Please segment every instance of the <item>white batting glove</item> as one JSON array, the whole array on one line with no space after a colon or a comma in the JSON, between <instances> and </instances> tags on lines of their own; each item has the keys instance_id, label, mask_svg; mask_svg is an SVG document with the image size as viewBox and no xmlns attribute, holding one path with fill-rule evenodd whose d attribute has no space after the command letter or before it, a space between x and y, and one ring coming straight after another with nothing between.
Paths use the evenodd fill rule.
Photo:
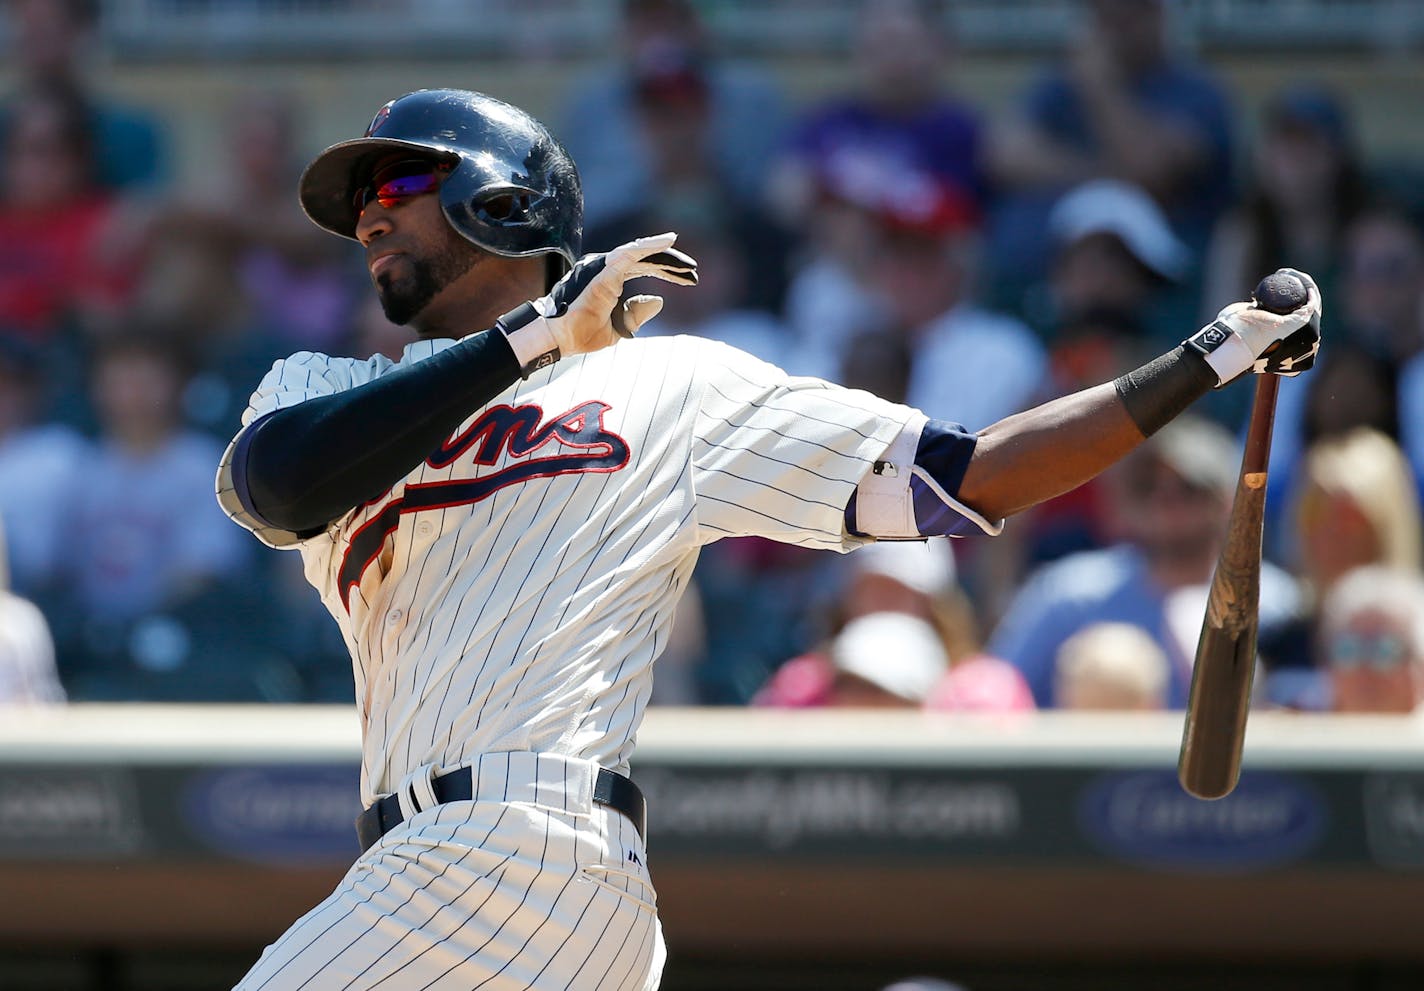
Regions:
<instances>
[{"instance_id":1,"label":"white batting glove","mask_svg":"<svg viewBox=\"0 0 1424 991\"><path fill-rule=\"evenodd\" d=\"M1307 289L1307 301L1289 314L1276 314L1260 308L1253 302L1236 302L1222 309L1216 319L1185 341L1185 345L1200 352L1218 376L1218 388L1248 371L1258 374L1270 373L1292 377L1312 367L1320 345L1321 296L1315 281L1308 275L1295 269L1282 269L1278 272L1297 276Z\"/></svg>"},{"instance_id":2,"label":"white batting glove","mask_svg":"<svg viewBox=\"0 0 1424 991\"><path fill-rule=\"evenodd\" d=\"M697 283L697 263L693 258L671 247L677 236L672 232L627 242L607 254L586 254L544 297L517 307L497 320L497 327L506 335L525 375L565 357L591 352L612 345L621 337L630 337L661 310L663 303L661 296L640 294L619 302L626 281L640 277L652 277L687 287Z\"/></svg>"}]
</instances>

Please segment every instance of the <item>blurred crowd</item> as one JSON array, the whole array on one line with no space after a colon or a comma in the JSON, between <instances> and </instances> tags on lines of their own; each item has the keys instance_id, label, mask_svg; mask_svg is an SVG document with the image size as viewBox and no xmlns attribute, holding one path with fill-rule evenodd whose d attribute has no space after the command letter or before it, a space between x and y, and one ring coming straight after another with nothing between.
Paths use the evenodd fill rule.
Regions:
<instances>
[{"instance_id":1,"label":"blurred crowd","mask_svg":"<svg viewBox=\"0 0 1424 991\"><path fill-rule=\"evenodd\" d=\"M1042 60L1009 110L988 114L957 91L955 41L935 0L865 0L848 32L840 88L795 103L769 64L725 58L693 0L622 0L617 51L570 90L548 122L580 164L586 195L586 249L602 251L634 235L673 229L702 266L699 288L665 290L666 308L646 332L717 337L789 370L866 389L976 430L1037 402L1107 380L1166 350L1282 264L1312 272L1326 299L1326 345L1315 371L1282 384L1272 455L1256 704L1309 711L1424 712L1424 596L1418 488L1424 464L1424 176L1362 155L1348 97L1307 79L1285 84L1249 112L1218 71L1171 46L1166 0L1082 0L1084 30ZM222 169L200 189L177 188L172 123L96 88L86 71L100 11L97 0L7 0L12 85L0 102L0 518L6 539L0 597L0 700L351 701L350 658L293 555L265 550L222 515L212 494L216 464L252 388L274 360L297 350L398 356L409 332L384 320L356 252L306 221L295 200L296 177L310 155L294 96L255 89L222 108ZM1236 478L1248 386L1214 393L1099 480L1011 521L1003 537L871 546L842 557L751 538L707 546L656 681L654 703L800 707L875 706L999 712L1180 708Z\"/></svg>"}]
</instances>

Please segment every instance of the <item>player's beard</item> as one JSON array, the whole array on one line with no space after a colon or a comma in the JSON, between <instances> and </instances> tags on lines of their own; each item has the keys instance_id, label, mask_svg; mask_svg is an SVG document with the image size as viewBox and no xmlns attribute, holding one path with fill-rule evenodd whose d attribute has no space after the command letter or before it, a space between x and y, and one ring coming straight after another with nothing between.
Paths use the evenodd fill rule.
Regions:
<instances>
[{"instance_id":1,"label":"player's beard","mask_svg":"<svg viewBox=\"0 0 1424 991\"><path fill-rule=\"evenodd\" d=\"M440 291L472 269L486 255L479 248L459 237L453 237L442 251L428 259L422 260L407 256L410 262L410 274L398 276L383 271L377 278L376 285L379 300L387 319L397 325L405 325L417 316Z\"/></svg>"}]
</instances>

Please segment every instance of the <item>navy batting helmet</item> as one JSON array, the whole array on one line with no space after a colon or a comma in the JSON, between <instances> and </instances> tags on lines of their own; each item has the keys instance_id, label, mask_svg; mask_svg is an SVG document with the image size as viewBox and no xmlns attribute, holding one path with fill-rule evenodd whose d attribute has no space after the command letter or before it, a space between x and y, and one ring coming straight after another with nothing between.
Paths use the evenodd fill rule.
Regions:
<instances>
[{"instance_id":1,"label":"navy batting helmet","mask_svg":"<svg viewBox=\"0 0 1424 991\"><path fill-rule=\"evenodd\" d=\"M360 216L354 197L370 180L375 163L392 152L409 151L449 163L453 167L439 189L442 208L451 225L468 240L493 254L516 257L553 253L562 258L564 271L573 265L581 252L583 199L579 176L572 158L541 123L522 110L481 93L458 90L421 90L400 97L381 107L362 138L340 142L324 150L306 169L300 181L300 201L307 215L321 228L352 239Z\"/></svg>"}]
</instances>

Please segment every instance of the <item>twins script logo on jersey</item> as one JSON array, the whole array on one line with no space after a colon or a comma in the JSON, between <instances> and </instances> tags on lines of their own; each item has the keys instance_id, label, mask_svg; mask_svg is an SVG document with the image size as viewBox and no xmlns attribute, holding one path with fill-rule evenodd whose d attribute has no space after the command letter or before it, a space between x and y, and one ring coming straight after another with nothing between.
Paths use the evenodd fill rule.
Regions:
<instances>
[{"instance_id":1,"label":"twins script logo on jersey","mask_svg":"<svg viewBox=\"0 0 1424 991\"><path fill-rule=\"evenodd\" d=\"M424 462L434 470L452 466L469 454L475 476L428 483L412 483L352 535L339 572L339 588L343 603L349 607L349 591L358 585L362 574L380 553L387 537L397 529L402 514L478 503L500 489L536 478L579 473L604 473L618 471L628 463L631 449L623 438L604 428L603 417L609 405L591 400L544 421L543 409L537 405L497 406L488 409L467 428L446 440ZM503 459L509 462L497 471L479 475L479 468L497 464ZM551 445L553 449L537 457L530 456ZM380 502L387 494L382 494L367 505Z\"/></svg>"}]
</instances>

